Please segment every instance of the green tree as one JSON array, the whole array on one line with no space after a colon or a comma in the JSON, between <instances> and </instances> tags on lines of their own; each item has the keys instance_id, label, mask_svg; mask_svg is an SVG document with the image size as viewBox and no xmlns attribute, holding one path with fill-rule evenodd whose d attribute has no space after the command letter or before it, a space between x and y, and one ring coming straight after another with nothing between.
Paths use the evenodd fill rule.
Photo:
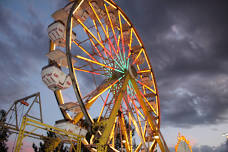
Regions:
<instances>
[{"instance_id":1,"label":"green tree","mask_svg":"<svg viewBox=\"0 0 228 152\"><path fill-rule=\"evenodd\" d=\"M9 133L8 129L4 127L3 123L4 124L6 120L5 118L6 114L6 111L2 109L1 111L0 109L0 124L1 122L0 127L0 148L1 152L7 152L8 148L6 144L7 140L8 142Z\"/></svg>"},{"instance_id":2,"label":"green tree","mask_svg":"<svg viewBox=\"0 0 228 152\"><path fill-rule=\"evenodd\" d=\"M34 152L45 152L45 148L49 145L50 141L48 140L44 140L44 141L39 143L39 146L37 146L34 142L32 146L34 150ZM68 152L68 147L63 145L64 144L59 144L53 152ZM56 134L53 132L52 131L48 131L47 133L47 137L49 137L51 139L57 138Z\"/></svg>"}]
</instances>

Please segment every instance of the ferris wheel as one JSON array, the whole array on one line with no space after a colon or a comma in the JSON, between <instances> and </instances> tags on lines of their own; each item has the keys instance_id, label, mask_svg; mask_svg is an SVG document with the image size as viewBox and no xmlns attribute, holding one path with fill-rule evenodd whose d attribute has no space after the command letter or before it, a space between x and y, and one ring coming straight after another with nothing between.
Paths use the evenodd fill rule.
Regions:
<instances>
[{"instance_id":1,"label":"ferris wheel","mask_svg":"<svg viewBox=\"0 0 228 152\"><path fill-rule=\"evenodd\" d=\"M184 137L186 136L181 136L179 133L178 140L178 141L175 147L175 152L192 152L192 149L189 143L189 141Z\"/></svg>"},{"instance_id":2,"label":"ferris wheel","mask_svg":"<svg viewBox=\"0 0 228 152\"><path fill-rule=\"evenodd\" d=\"M71 3L51 14L55 21L48 26L48 35L50 39L50 50L47 54L50 64L42 69L42 79L47 86L54 92L60 109L65 119L70 121L74 124L86 128L90 135L88 140L84 139L83 144L87 146L89 150L107 151L107 147L115 150L126 151L154 151L159 146L162 152L168 151L166 144L160 132L160 104L158 91L155 78L149 58L143 43L132 23L121 9L111 0L78 0Z\"/></svg>"}]
</instances>

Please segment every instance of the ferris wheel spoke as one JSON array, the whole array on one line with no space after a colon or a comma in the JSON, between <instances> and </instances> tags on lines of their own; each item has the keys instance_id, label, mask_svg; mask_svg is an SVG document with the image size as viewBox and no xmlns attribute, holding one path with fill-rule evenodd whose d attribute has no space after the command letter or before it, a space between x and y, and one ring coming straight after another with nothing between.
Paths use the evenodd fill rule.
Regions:
<instances>
[{"instance_id":1,"label":"ferris wheel spoke","mask_svg":"<svg viewBox=\"0 0 228 152\"><path fill-rule=\"evenodd\" d=\"M112 48L116 55L117 55L116 50L113 45L110 39L109 40L109 36L102 23L99 17L93 7L91 3L89 2L90 7L95 15L104 33L107 38L109 43L112 47Z\"/></svg>"},{"instance_id":2,"label":"ferris wheel spoke","mask_svg":"<svg viewBox=\"0 0 228 152\"><path fill-rule=\"evenodd\" d=\"M108 20L109 20L112 31L116 45L117 45L117 51L115 52L118 56L118 53L120 53L120 58L122 62L123 63L124 63L123 58L123 56L122 58L120 51L121 53L120 49L116 35L113 25L113 23L110 17L110 15L106 5L104 3L104 6L106 11L107 17L108 15Z\"/></svg>"},{"instance_id":3,"label":"ferris wheel spoke","mask_svg":"<svg viewBox=\"0 0 228 152\"><path fill-rule=\"evenodd\" d=\"M121 38L122 42L122 46L123 58L125 59L125 48L124 41L123 33L123 29L122 25L123 27L121 20L120 12L118 11L119 22L120 28ZM125 61L126 60L124 60L124 61ZM126 62L125 63L126 65Z\"/></svg>"},{"instance_id":4,"label":"ferris wheel spoke","mask_svg":"<svg viewBox=\"0 0 228 152\"><path fill-rule=\"evenodd\" d=\"M142 88L145 95L146 93L146 91L145 86L142 86ZM139 65L136 65L136 66L139 72L140 71L142 70L140 68ZM143 76L141 74L140 77L141 81L143 78Z\"/></svg>"},{"instance_id":5,"label":"ferris wheel spoke","mask_svg":"<svg viewBox=\"0 0 228 152\"><path fill-rule=\"evenodd\" d=\"M86 31L87 32L93 37L104 50L115 62L122 70L124 70L122 66L117 62L119 61L116 61L116 60L112 55L102 43L102 42L99 41L94 35L87 27L87 26L84 25L80 20L81 19L77 19L77 20L83 27Z\"/></svg>"},{"instance_id":6,"label":"ferris wheel spoke","mask_svg":"<svg viewBox=\"0 0 228 152\"><path fill-rule=\"evenodd\" d=\"M111 54L107 49L102 43L102 42L97 39L97 37L95 37L93 33L87 28L88 27L84 25L80 20L81 19L77 19L77 20L82 26L86 31L87 32L96 40L99 45L103 48L106 53L108 53L108 55L112 58L113 58Z\"/></svg>"},{"instance_id":7,"label":"ferris wheel spoke","mask_svg":"<svg viewBox=\"0 0 228 152\"><path fill-rule=\"evenodd\" d=\"M95 49L98 53L101 58L104 59L105 59L105 58L101 53L97 47L92 39L90 37L90 41ZM106 56L107 58L107 54L105 54ZM105 53L106 53L106 52L105 51Z\"/></svg>"},{"instance_id":8,"label":"ferris wheel spoke","mask_svg":"<svg viewBox=\"0 0 228 152\"><path fill-rule=\"evenodd\" d=\"M112 66L110 62L109 63L105 61L109 60L109 59L104 57L99 50L96 45L95 45L93 40L91 38L90 41L93 46L98 53L100 57L106 66L107 65L111 67ZM106 54L106 56L107 56L107 55Z\"/></svg>"},{"instance_id":9,"label":"ferris wheel spoke","mask_svg":"<svg viewBox=\"0 0 228 152\"><path fill-rule=\"evenodd\" d=\"M75 57L79 59L83 59L82 60L96 64L109 69L114 70L121 73L125 73L122 71L117 69L106 65L99 62L94 61L90 59L77 55Z\"/></svg>"},{"instance_id":10,"label":"ferris wheel spoke","mask_svg":"<svg viewBox=\"0 0 228 152\"><path fill-rule=\"evenodd\" d=\"M100 34L99 29L98 30L97 24L95 20L93 20L93 23L97 32L97 35L100 40L102 44L102 46L103 44L104 46L103 41ZM96 47L97 49L97 47L93 41L92 40L91 38L92 43L93 42L94 47ZM106 57L108 57L106 52L104 49L104 53ZM100 52L98 48L97 50L99 52Z\"/></svg>"},{"instance_id":11,"label":"ferris wheel spoke","mask_svg":"<svg viewBox=\"0 0 228 152\"><path fill-rule=\"evenodd\" d=\"M108 19L110 23L110 24L114 37L116 43L117 45L117 39L116 35L112 21L110 17L109 11L108 10L106 4L104 4L104 6L106 11L107 17L108 15ZM121 51L120 50L119 46L117 46L117 47L117 51ZM118 53L119 52L117 52L117 53Z\"/></svg>"},{"instance_id":12,"label":"ferris wheel spoke","mask_svg":"<svg viewBox=\"0 0 228 152\"><path fill-rule=\"evenodd\" d=\"M74 67L74 70L80 71L93 74L98 75L107 76L105 77L110 77L110 76L103 74L92 71L82 69Z\"/></svg>"},{"instance_id":13,"label":"ferris wheel spoke","mask_svg":"<svg viewBox=\"0 0 228 152\"><path fill-rule=\"evenodd\" d=\"M87 52L89 51L87 51L80 45L75 41L73 41L74 43L75 44L85 53L92 59L94 59L92 60L99 62L89 53Z\"/></svg>"},{"instance_id":14,"label":"ferris wheel spoke","mask_svg":"<svg viewBox=\"0 0 228 152\"><path fill-rule=\"evenodd\" d=\"M106 30L105 29L99 17L93 7L89 1L90 8L94 11L93 12L95 15L104 33L108 40L110 46L111 44L112 48L116 55L117 55L116 50L113 45ZM110 50L111 55L112 53L111 48Z\"/></svg>"},{"instance_id":15,"label":"ferris wheel spoke","mask_svg":"<svg viewBox=\"0 0 228 152\"><path fill-rule=\"evenodd\" d=\"M107 95L104 103L101 111L97 120L97 122L99 122L101 118L103 112L106 105L107 101L109 97L110 92L110 88L109 91Z\"/></svg>"},{"instance_id":16,"label":"ferris wheel spoke","mask_svg":"<svg viewBox=\"0 0 228 152\"><path fill-rule=\"evenodd\" d=\"M131 47L131 46L133 38L133 30L132 26L126 18L122 13L121 11L118 11L119 20L120 28L122 42L123 52L124 58L125 60L126 58L125 63L127 66L128 68L129 63L129 59L131 52L130 53ZM128 50L127 57L125 57L126 55L125 50L126 52L125 48L125 45L128 46ZM123 21L127 22L124 24L122 24L122 22L121 18L123 18ZM125 35L127 34L128 36ZM127 40L126 38L127 36Z\"/></svg>"},{"instance_id":17,"label":"ferris wheel spoke","mask_svg":"<svg viewBox=\"0 0 228 152\"><path fill-rule=\"evenodd\" d=\"M133 36L132 38L133 34L132 36L133 32L133 28L131 28L130 37L130 41L128 47L128 54L126 59L127 65L128 68L129 66L130 62L131 48L132 42Z\"/></svg>"},{"instance_id":18,"label":"ferris wheel spoke","mask_svg":"<svg viewBox=\"0 0 228 152\"><path fill-rule=\"evenodd\" d=\"M102 40L102 39L98 28L95 20L93 20L93 23L97 32L97 35L100 40L101 42Z\"/></svg>"},{"instance_id":19,"label":"ferris wheel spoke","mask_svg":"<svg viewBox=\"0 0 228 152\"><path fill-rule=\"evenodd\" d=\"M95 49L98 53L101 58L105 64L110 66L110 64L105 62L107 61L105 60L108 60L108 58L106 58L103 56L97 47L92 39L90 37L90 41ZM107 55L105 56L107 57ZM106 53L106 52L105 51L105 53Z\"/></svg>"},{"instance_id":20,"label":"ferris wheel spoke","mask_svg":"<svg viewBox=\"0 0 228 152\"><path fill-rule=\"evenodd\" d=\"M105 83L103 83L100 85L88 95L87 95L83 98L88 97L90 97L85 101L88 103L90 103L94 101L95 100L106 91L112 87L119 82L122 78L122 77L116 80L115 79L113 80L108 81Z\"/></svg>"}]
</instances>

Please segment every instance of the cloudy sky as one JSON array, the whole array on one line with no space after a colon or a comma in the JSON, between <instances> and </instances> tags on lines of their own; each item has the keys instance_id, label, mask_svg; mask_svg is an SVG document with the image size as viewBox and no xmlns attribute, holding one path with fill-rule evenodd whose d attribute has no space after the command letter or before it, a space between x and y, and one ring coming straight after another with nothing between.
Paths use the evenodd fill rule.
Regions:
<instances>
[{"instance_id":1,"label":"cloudy sky","mask_svg":"<svg viewBox=\"0 0 228 152\"><path fill-rule=\"evenodd\" d=\"M144 43L151 60L156 77L160 94L162 126L162 131L169 147L174 147L178 133L179 131L189 139L194 148L194 152L226 152L225 138L221 135L228 130L228 51L227 33L228 21L227 17L228 11L228 2L225 0L216 1L206 0L199 1L195 0L184 1L178 0L167 1L151 0L118 0L116 2L124 11L133 23ZM40 91L43 104L43 111L46 112L52 107L52 112L45 117L46 121L54 123L54 120L61 119L61 115L57 106L53 93L45 87L41 80L40 74L41 68L47 64L47 59L45 55L48 51L48 44L47 27L53 20L50 15L56 10L64 6L68 2L63 0L0 0L0 67L1 71L0 76L1 81L0 90L0 108L7 109L14 100L36 92Z\"/></svg>"}]
</instances>

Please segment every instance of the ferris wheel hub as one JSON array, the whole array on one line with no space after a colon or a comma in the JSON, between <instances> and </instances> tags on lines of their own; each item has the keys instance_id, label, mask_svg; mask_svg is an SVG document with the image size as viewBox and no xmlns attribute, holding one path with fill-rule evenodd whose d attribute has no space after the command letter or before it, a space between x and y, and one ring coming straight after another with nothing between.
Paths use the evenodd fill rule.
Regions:
<instances>
[{"instance_id":1,"label":"ferris wheel hub","mask_svg":"<svg viewBox=\"0 0 228 152\"><path fill-rule=\"evenodd\" d=\"M133 65L132 65L128 67L128 70L131 76L131 77L136 79L137 77L137 71Z\"/></svg>"}]
</instances>

